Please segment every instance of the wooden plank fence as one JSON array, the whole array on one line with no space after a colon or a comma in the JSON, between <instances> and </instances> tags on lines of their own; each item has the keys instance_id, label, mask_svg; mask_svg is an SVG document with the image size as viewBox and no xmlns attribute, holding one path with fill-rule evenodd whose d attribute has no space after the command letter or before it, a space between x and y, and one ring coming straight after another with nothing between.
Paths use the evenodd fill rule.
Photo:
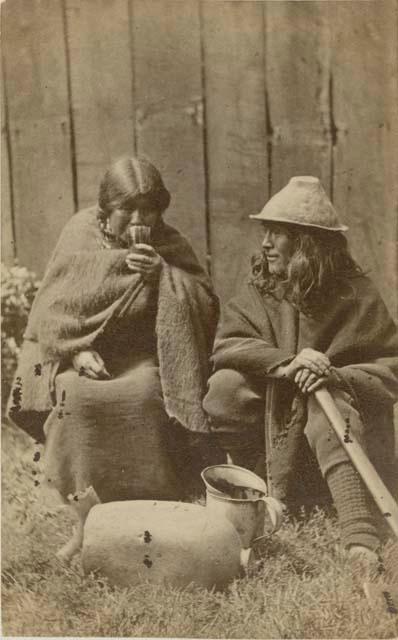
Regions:
<instances>
[{"instance_id":1,"label":"wooden plank fence","mask_svg":"<svg viewBox=\"0 0 398 640\"><path fill-rule=\"evenodd\" d=\"M61 228L75 210L96 202L99 181L106 166L117 156L134 151L147 155L161 170L173 197L168 219L190 238L201 260L208 263L217 290L223 300L231 296L248 271L250 254L258 247L258 227L246 218L293 175L310 174L319 176L350 228L349 237L354 254L375 280L393 314L397 314L397 255L398 209L396 188L397 164L397 5L396 0L287 2L212 0L7 0L2 5L3 44L2 63L3 98L2 103L2 260L10 264L14 259L41 274Z\"/></svg>"},{"instance_id":2,"label":"wooden plank fence","mask_svg":"<svg viewBox=\"0 0 398 640\"><path fill-rule=\"evenodd\" d=\"M5 93L7 101L13 200L12 216L14 221L16 250L21 264L41 271L62 227L74 210L73 195L71 141L71 124L68 103L68 86L63 14L60 0L44 0L29 2L22 0L13 0L3 6L4 34L3 49L5 73Z\"/></svg>"}]
</instances>

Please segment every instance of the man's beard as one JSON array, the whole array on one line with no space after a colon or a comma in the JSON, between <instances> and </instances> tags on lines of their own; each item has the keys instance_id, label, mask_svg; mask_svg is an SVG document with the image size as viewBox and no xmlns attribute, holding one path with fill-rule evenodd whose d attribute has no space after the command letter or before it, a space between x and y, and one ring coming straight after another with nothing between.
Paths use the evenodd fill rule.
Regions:
<instances>
[{"instance_id":1,"label":"man's beard","mask_svg":"<svg viewBox=\"0 0 398 640\"><path fill-rule=\"evenodd\" d=\"M274 269L275 268L270 268L270 266L267 259L266 254L262 252L261 257L261 266L262 272L265 277L270 277L277 280L286 280L287 276L288 276L286 267Z\"/></svg>"}]
</instances>

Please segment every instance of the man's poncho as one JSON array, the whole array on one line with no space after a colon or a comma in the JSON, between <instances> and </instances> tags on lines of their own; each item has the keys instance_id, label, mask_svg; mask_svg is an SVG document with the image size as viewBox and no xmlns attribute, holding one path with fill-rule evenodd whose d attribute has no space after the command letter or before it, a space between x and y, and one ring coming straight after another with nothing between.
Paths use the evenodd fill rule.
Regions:
<instances>
[{"instance_id":1,"label":"man's poncho","mask_svg":"<svg viewBox=\"0 0 398 640\"><path fill-rule=\"evenodd\" d=\"M292 360L303 348L309 347L324 353L328 356L342 387L349 392L359 409L365 426L371 429L379 429L382 440L389 430L389 441L380 443L389 454L393 446L392 409L398 395L398 340L396 327L370 279L359 274L350 280L346 289L336 296L326 309L321 318L315 319L298 312L283 295L261 294L253 282L248 281L237 296L228 303L216 338L213 356L214 370L233 369L264 380L265 408L265 429L268 467L281 496L285 493L297 452L297 448L305 423L305 408L302 395L294 392L292 383L267 377L273 369Z\"/></svg>"},{"instance_id":2,"label":"man's poncho","mask_svg":"<svg viewBox=\"0 0 398 640\"><path fill-rule=\"evenodd\" d=\"M112 332L112 322L123 316L127 308L130 315L144 306L149 296L149 285L144 284L140 275L129 272L125 262L128 249L104 249L94 207L78 213L72 217L63 230L32 308L9 405L9 416L20 426L38 440L43 440L42 426L54 403L51 396L55 376L60 364L68 363L77 352L95 347L94 342L105 331ZM202 406L208 375L208 363L218 316L218 301L212 290L208 277L200 266L189 244L175 229L162 223L152 244L163 260L159 284L156 321L157 353L163 396L167 413L188 429L199 432L207 430L207 421Z\"/></svg>"}]
</instances>

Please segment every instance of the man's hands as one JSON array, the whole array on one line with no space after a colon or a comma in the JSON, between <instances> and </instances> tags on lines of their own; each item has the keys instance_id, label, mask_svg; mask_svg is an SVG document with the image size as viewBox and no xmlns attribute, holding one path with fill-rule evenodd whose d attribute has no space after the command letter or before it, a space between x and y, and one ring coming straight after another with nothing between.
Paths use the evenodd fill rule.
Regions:
<instances>
[{"instance_id":1,"label":"man's hands","mask_svg":"<svg viewBox=\"0 0 398 640\"><path fill-rule=\"evenodd\" d=\"M302 393L307 394L311 393L317 389L327 384L330 376L318 376L313 373L309 369L303 368L297 372L295 376L294 381L300 389Z\"/></svg>"},{"instance_id":2,"label":"man's hands","mask_svg":"<svg viewBox=\"0 0 398 640\"><path fill-rule=\"evenodd\" d=\"M296 356L288 366L290 369L290 377L294 378L296 373L302 369L307 369L318 377L323 376L327 376L330 371L331 364L329 358L323 353L310 348L304 348Z\"/></svg>"},{"instance_id":3,"label":"man's hands","mask_svg":"<svg viewBox=\"0 0 398 640\"><path fill-rule=\"evenodd\" d=\"M317 389L331 382L334 378L329 358L323 353L310 348L304 348L289 364L278 367L276 371L276 377L283 377L294 381L302 393L306 394L311 393Z\"/></svg>"},{"instance_id":4,"label":"man's hands","mask_svg":"<svg viewBox=\"0 0 398 640\"><path fill-rule=\"evenodd\" d=\"M146 244L141 243L134 245L133 250L126 256L126 263L130 271L141 274L146 281L153 282L158 280L162 267L162 260L159 254L155 251L153 247Z\"/></svg>"},{"instance_id":5,"label":"man's hands","mask_svg":"<svg viewBox=\"0 0 398 640\"><path fill-rule=\"evenodd\" d=\"M74 367L80 374L93 379L109 379L111 377L106 368L103 360L97 351L92 350L86 350L78 353L73 357L72 362Z\"/></svg>"}]
</instances>

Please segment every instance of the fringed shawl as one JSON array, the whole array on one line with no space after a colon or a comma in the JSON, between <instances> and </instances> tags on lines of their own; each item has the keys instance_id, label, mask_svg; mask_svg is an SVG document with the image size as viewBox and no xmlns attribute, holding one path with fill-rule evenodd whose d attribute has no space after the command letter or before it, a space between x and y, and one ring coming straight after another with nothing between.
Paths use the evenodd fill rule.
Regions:
<instances>
[{"instance_id":1,"label":"fringed shawl","mask_svg":"<svg viewBox=\"0 0 398 640\"><path fill-rule=\"evenodd\" d=\"M128 249L103 249L102 238L97 222L95 207L75 214L64 228L49 264L31 311L9 406L9 415L16 423L34 436L40 438L42 425L52 406L51 388L59 364L70 361L75 353L93 347L95 340L105 331L111 330L113 320L128 310L134 323L134 310L141 308L149 297L149 284L144 284L140 275L129 272L125 262ZM192 431L207 431L207 421L201 405L208 375L208 364L218 317L218 301L212 290L209 279L199 264L186 239L170 226L162 224L153 239L153 246L163 259L159 288L156 327L159 367L166 412Z\"/></svg>"}]
</instances>

